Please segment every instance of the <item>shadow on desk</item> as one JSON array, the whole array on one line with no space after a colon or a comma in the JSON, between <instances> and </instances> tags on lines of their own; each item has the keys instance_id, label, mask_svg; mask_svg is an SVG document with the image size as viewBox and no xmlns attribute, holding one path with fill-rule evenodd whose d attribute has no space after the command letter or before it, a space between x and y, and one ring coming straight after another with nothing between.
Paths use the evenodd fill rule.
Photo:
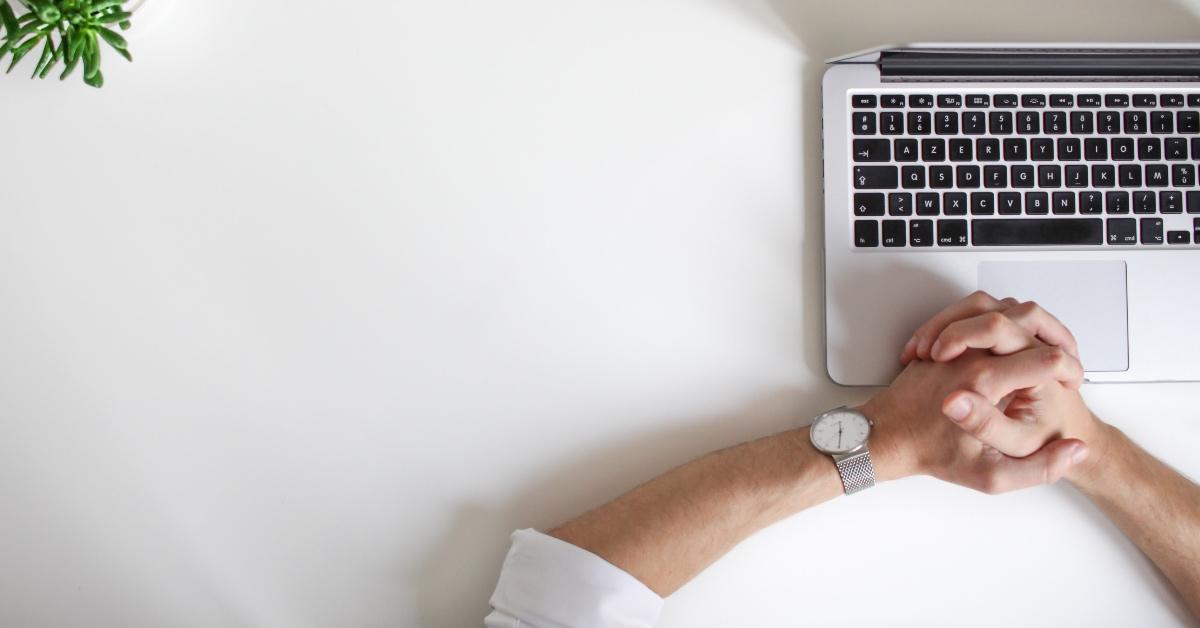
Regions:
<instances>
[{"instance_id":1,"label":"shadow on desk","mask_svg":"<svg viewBox=\"0 0 1200 628\"><path fill-rule=\"evenodd\" d=\"M722 416L641 434L630 440L599 446L594 451L548 473L506 505L468 504L459 507L440 543L431 549L418 574L411 574L422 626L480 626L489 609L488 602L509 544L509 534L516 529L531 527L546 530L589 510L674 467L712 451L796 427L798 417L811 417L836 404L816 394L790 390L769 395L734 416ZM480 461L480 472L486 472L486 461Z\"/></svg>"}]
</instances>

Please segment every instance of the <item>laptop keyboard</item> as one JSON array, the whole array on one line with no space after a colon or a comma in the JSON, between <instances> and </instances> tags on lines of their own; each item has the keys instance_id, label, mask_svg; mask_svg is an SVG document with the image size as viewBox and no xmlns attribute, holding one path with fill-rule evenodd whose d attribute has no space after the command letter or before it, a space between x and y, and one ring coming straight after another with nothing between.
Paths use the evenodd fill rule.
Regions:
<instances>
[{"instance_id":1,"label":"laptop keyboard","mask_svg":"<svg viewBox=\"0 0 1200 628\"><path fill-rule=\"evenodd\" d=\"M859 248L905 247L947 250L964 247L1080 247L1193 248L1200 243L1200 196L1196 165L1200 158L1200 93L1166 92L1040 92L1028 91L935 93L934 92L850 92L850 105L853 242Z\"/></svg>"}]
</instances>

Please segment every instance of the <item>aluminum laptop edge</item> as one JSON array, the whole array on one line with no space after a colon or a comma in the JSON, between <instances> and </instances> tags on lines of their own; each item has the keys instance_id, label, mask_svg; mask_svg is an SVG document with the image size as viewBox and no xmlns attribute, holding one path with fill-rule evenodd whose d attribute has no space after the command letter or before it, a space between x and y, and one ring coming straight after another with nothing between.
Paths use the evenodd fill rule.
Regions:
<instances>
[{"instance_id":1,"label":"aluminum laptop edge","mask_svg":"<svg viewBox=\"0 0 1200 628\"><path fill-rule=\"evenodd\" d=\"M1094 216L1059 216L1057 210L1042 216L975 215L975 207L950 219L945 213L884 212L862 222L887 222L922 245L878 235L873 247L855 238L879 225L856 226L856 195L867 182L854 157L854 105L854 95L897 96L947 96L947 104L974 94L1022 96L1057 95L1061 104L1076 96L1139 95L1143 98L1197 94L1174 111L1200 111L1200 46L1191 44L914 44L869 50L829 60L823 80L825 329L827 370L832 380L843 385L887 385L900 370L899 353L915 327L945 306L977 289L1040 303L1066 323L1077 336L1088 382L1147 382L1200 381L1200 190L1193 176L1179 192L1186 197L1188 187L1196 191L1193 209L1120 214L1113 224L1108 209ZM1008 225L1037 237L1037 229L1014 220L1078 219L1101 232L1103 241L1083 244L995 244L995 237L1008 237ZM1157 231L1189 241L1113 243L1119 225L1144 219L1157 220ZM1144 138L1186 138L1192 149L1185 159L1161 163L1196 165L1200 152L1200 135L1191 131L1191 119L1165 136L1146 132ZM913 189L877 190L890 203L890 192L942 196L959 188L937 189L930 180L915 182ZM1031 192L1079 193L1068 186L1015 188L1016 172L1004 187L1013 199ZM910 128L893 137L877 129L870 137L879 140L911 139L938 138L938 133L909 134ZM892 155L870 165L896 166L899 173L905 164ZM938 161L947 166L988 164L979 157L965 162ZM1155 196L1160 192L1145 182L1135 189ZM979 108L986 115L999 109L999 100ZM1139 223L1141 238L1148 238L1153 224ZM982 190L988 203L987 187L963 189L963 195ZM865 110L884 114L881 100ZM955 117L968 110L962 101L953 109ZM1051 137L1047 128L1026 138ZM948 222L941 243L937 240L943 219ZM1101 163L1120 167L1113 154ZM1123 191L1121 184L1097 192ZM1039 120L1050 105L1036 108ZM1008 110L1022 112L1026 100ZM1110 111L1104 102L1094 112Z\"/></svg>"}]
</instances>

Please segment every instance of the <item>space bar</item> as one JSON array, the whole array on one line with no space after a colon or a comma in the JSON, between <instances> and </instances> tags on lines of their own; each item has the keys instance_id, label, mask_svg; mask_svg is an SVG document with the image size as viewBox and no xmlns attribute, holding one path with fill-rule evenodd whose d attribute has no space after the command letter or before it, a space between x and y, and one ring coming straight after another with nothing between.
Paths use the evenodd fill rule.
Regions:
<instances>
[{"instance_id":1,"label":"space bar","mask_svg":"<svg viewBox=\"0 0 1200 628\"><path fill-rule=\"evenodd\" d=\"M1079 219L976 219L972 221L972 241L975 246L1029 246L1052 245L1098 245L1103 243L1103 221L1098 218L1087 218Z\"/></svg>"}]
</instances>

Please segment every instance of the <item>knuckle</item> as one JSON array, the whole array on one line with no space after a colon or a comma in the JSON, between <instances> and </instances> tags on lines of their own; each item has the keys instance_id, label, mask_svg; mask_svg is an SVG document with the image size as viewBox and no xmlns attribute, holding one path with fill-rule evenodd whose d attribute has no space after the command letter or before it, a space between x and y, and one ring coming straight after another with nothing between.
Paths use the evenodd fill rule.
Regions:
<instances>
[{"instance_id":1,"label":"knuckle","mask_svg":"<svg viewBox=\"0 0 1200 628\"><path fill-rule=\"evenodd\" d=\"M981 290L977 290L970 294L967 299L971 303L979 305L987 305L995 302L995 299L988 292Z\"/></svg>"},{"instance_id":2,"label":"knuckle","mask_svg":"<svg viewBox=\"0 0 1200 628\"><path fill-rule=\"evenodd\" d=\"M983 316L983 324L986 331L994 334L999 332L1006 328L1009 319L1003 314L998 312L989 312Z\"/></svg>"},{"instance_id":3,"label":"knuckle","mask_svg":"<svg viewBox=\"0 0 1200 628\"><path fill-rule=\"evenodd\" d=\"M1004 492L1003 480L997 472L993 471L989 471L984 473L979 483L978 490L989 495L995 495Z\"/></svg>"},{"instance_id":4,"label":"knuckle","mask_svg":"<svg viewBox=\"0 0 1200 628\"><path fill-rule=\"evenodd\" d=\"M1066 361L1068 357L1067 353L1063 348L1055 346L1056 347L1047 347L1042 353L1042 360L1044 365L1051 368L1057 368L1062 366Z\"/></svg>"}]
</instances>

